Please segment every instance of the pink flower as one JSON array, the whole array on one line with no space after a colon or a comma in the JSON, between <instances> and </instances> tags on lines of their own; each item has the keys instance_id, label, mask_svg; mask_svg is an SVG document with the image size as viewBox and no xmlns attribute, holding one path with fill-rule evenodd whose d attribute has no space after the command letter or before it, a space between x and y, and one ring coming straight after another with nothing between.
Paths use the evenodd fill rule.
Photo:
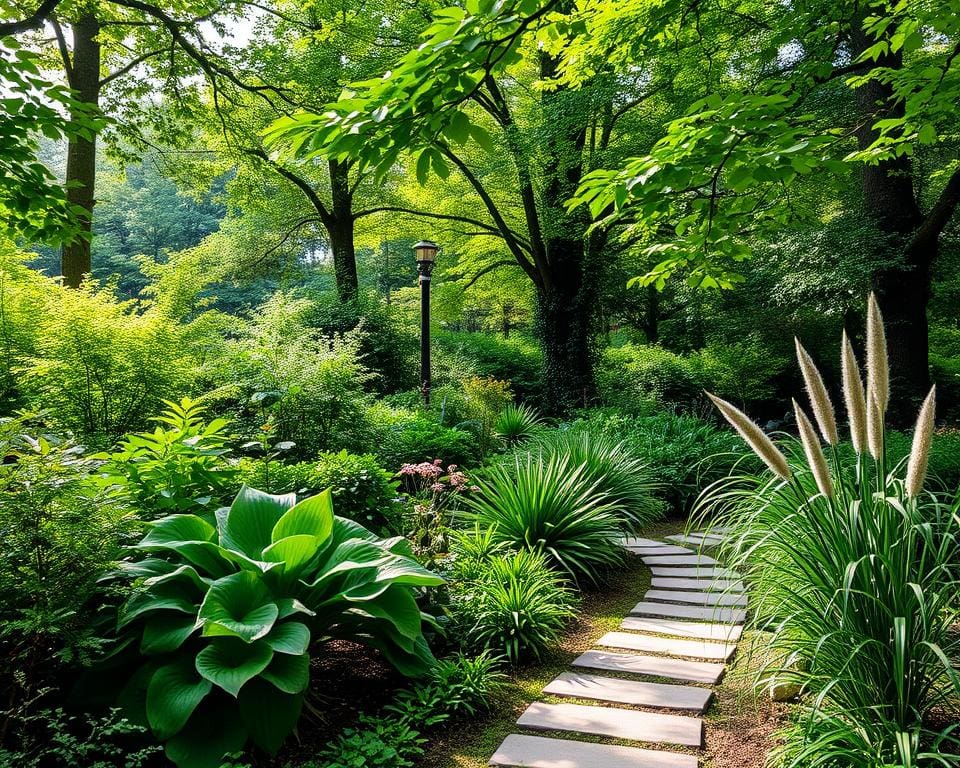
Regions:
<instances>
[{"instance_id":1,"label":"pink flower","mask_svg":"<svg viewBox=\"0 0 960 768\"><path fill-rule=\"evenodd\" d=\"M454 472L458 469L458 465L454 464L452 464L448 466L447 470L450 474Z\"/></svg>"},{"instance_id":2,"label":"pink flower","mask_svg":"<svg viewBox=\"0 0 960 768\"><path fill-rule=\"evenodd\" d=\"M479 486L475 485L471 485L473 486L470 486L470 490L474 492L477 492L481 490Z\"/></svg>"},{"instance_id":3,"label":"pink flower","mask_svg":"<svg viewBox=\"0 0 960 768\"><path fill-rule=\"evenodd\" d=\"M431 488L434 492L441 492L445 490L445 484L437 482L432 485Z\"/></svg>"},{"instance_id":4,"label":"pink flower","mask_svg":"<svg viewBox=\"0 0 960 768\"><path fill-rule=\"evenodd\" d=\"M434 460L433 464L437 466L441 466L442 464L442 460L438 458Z\"/></svg>"}]
</instances>

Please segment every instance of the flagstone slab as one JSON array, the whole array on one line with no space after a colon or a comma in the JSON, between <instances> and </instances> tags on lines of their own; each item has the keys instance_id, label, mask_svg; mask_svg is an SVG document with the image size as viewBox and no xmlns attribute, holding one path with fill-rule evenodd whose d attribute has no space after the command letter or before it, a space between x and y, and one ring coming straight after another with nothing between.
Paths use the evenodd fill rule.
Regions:
<instances>
[{"instance_id":1,"label":"flagstone slab","mask_svg":"<svg viewBox=\"0 0 960 768\"><path fill-rule=\"evenodd\" d=\"M675 744L698 748L703 745L703 722L700 718L668 714L643 712L616 708L565 703L555 704L537 702L530 705L518 719L517 726L538 730L564 731L652 743Z\"/></svg>"},{"instance_id":2,"label":"flagstone slab","mask_svg":"<svg viewBox=\"0 0 960 768\"><path fill-rule=\"evenodd\" d=\"M673 590L650 589L644 596L644 600L663 602L685 603L710 606L728 606L747 607L747 597L743 594L726 594L714 592L688 592Z\"/></svg>"},{"instance_id":3,"label":"flagstone slab","mask_svg":"<svg viewBox=\"0 0 960 768\"><path fill-rule=\"evenodd\" d=\"M711 662L702 662L656 656L591 650L584 653L571 663L575 667L604 670L630 674L650 676L711 684L718 683L725 669L724 665Z\"/></svg>"},{"instance_id":4,"label":"flagstone slab","mask_svg":"<svg viewBox=\"0 0 960 768\"><path fill-rule=\"evenodd\" d=\"M638 537L626 537L621 540L621 544L626 547L636 546L639 547L663 546L664 542L646 538Z\"/></svg>"},{"instance_id":5,"label":"flagstone slab","mask_svg":"<svg viewBox=\"0 0 960 768\"><path fill-rule=\"evenodd\" d=\"M684 566L707 565L716 565L718 561L708 556L700 554L694 553L693 554L653 555L647 555L642 557L644 563L649 566Z\"/></svg>"},{"instance_id":6,"label":"flagstone slab","mask_svg":"<svg viewBox=\"0 0 960 768\"><path fill-rule=\"evenodd\" d=\"M621 629L644 632L651 632L685 638L719 641L736 642L741 638L743 629L739 624L707 623L688 621L680 621L666 618L634 617L630 616L621 621Z\"/></svg>"},{"instance_id":7,"label":"flagstone slab","mask_svg":"<svg viewBox=\"0 0 960 768\"><path fill-rule=\"evenodd\" d=\"M732 569L720 567L674 567L659 565L653 565L650 570L654 576L682 577L707 578L734 578L738 579L742 576Z\"/></svg>"},{"instance_id":8,"label":"flagstone slab","mask_svg":"<svg viewBox=\"0 0 960 768\"><path fill-rule=\"evenodd\" d=\"M643 615L709 621L723 623L743 623L746 619L746 611L742 609L709 606L703 607L699 606L681 605L644 601L639 603L630 611L630 615Z\"/></svg>"},{"instance_id":9,"label":"flagstone slab","mask_svg":"<svg viewBox=\"0 0 960 768\"><path fill-rule=\"evenodd\" d=\"M696 756L625 746L620 746L515 734L511 734L506 738L490 761L489 765L516 768L697 768L698 760Z\"/></svg>"},{"instance_id":10,"label":"flagstone slab","mask_svg":"<svg viewBox=\"0 0 960 768\"><path fill-rule=\"evenodd\" d=\"M584 672L566 672L561 674L543 689L543 693L557 696L601 701L609 703L704 713L713 695L711 689L694 686L659 683L620 679Z\"/></svg>"},{"instance_id":11,"label":"flagstone slab","mask_svg":"<svg viewBox=\"0 0 960 768\"><path fill-rule=\"evenodd\" d=\"M713 591L724 592L745 592L744 582L730 579L703 579L687 578L653 577L651 581L651 587L658 589L683 590L709 592Z\"/></svg>"},{"instance_id":12,"label":"flagstone slab","mask_svg":"<svg viewBox=\"0 0 960 768\"><path fill-rule=\"evenodd\" d=\"M736 650L736 645L731 643L717 643L700 640L681 639L627 632L609 632L596 641L595 645L638 651L701 659L728 661Z\"/></svg>"},{"instance_id":13,"label":"flagstone slab","mask_svg":"<svg viewBox=\"0 0 960 768\"><path fill-rule=\"evenodd\" d=\"M689 555L697 554L693 550L680 546L664 544L660 544L656 546L644 546L626 545L625 548L634 553L642 556Z\"/></svg>"}]
</instances>

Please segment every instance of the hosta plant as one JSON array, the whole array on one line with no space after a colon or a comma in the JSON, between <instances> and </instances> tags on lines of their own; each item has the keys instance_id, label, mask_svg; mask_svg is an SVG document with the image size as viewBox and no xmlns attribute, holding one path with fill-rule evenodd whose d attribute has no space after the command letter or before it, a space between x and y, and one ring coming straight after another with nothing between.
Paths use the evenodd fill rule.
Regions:
<instances>
[{"instance_id":1,"label":"hosta plant","mask_svg":"<svg viewBox=\"0 0 960 768\"><path fill-rule=\"evenodd\" d=\"M382 540L358 524L334 515L329 490L297 503L295 494L274 496L244 486L231 506L217 511L215 523L194 515L171 515L155 522L135 549L145 557L124 567L123 574L135 580L136 591L119 611L119 657L137 652L132 676L120 701L147 721L155 736L165 743L166 756L181 768L219 768L222 755L242 749L248 742L273 755L297 724L309 680L311 651L330 638L345 638L378 648L402 673L419 674L433 662L422 633L422 617L412 589L438 584L443 581L417 564L403 538Z\"/></svg>"},{"instance_id":2,"label":"hosta plant","mask_svg":"<svg viewBox=\"0 0 960 768\"><path fill-rule=\"evenodd\" d=\"M877 303L872 296L868 304L866 387L849 340L842 340L840 360L853 461L844 460L834 408L818 369L798 341L797 352L814 419L795 402L799 439L785 455L749 418L727 402L714 398L716 405L773 473L767 476L734 476L709 490L703 502L705 513L735 531L724 557L751 581L756 624L767 632L774 661L760 680L766 686L792 685L808 694L794 726L786 731L770 759L774 765L792 768L878 768L956 765L960 744L955 719L948 714L960 699L960 637L955 630L960 614L960 517L956 501L926 490L924 482L934 429L934 391L922 403L907 464L889 462L883 421L890 395L885 336Z\"/></svg>"}]
</instances>

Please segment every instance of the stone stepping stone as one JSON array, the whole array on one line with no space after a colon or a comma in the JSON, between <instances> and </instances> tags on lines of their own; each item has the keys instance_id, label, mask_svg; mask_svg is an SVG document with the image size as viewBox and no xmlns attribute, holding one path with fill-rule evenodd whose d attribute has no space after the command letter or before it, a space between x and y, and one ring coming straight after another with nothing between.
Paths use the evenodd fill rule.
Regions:
<instances>
[{"instance_id":1,"label":"stone stepping stone","mask_svg":"<svg viewBox=\"0 0 960 768\"><path fill-rule=\"evenodd\" d=\"M714 592L690 592L667 590L651 589L644 596L644 600L663 602L686 603L711 606L730 606L747 607L747 597L743 594L726 594Z\"/></svg>"},{"instance_id":2,"label":"stone stepping stone","mask_svg":"<svg viewBox=\"0 0 960 768\"><path fill-rule=\"evenodd\" d=\"M711 689L693 686L646 682L620 679L582 672L566 672L561 674L544 688L542 692L556 696L595 700L610 703L688 711L704 713L713 695Z\"/></svg>"},{"instance_id":3,"label":"stone stepping stone","mask_svg":"<svg viewBox=\"0 0 960 768\"><path fill-rule=\"evenodd\" d=\"M706 607L685 605L678 605L645 601L639 603L630 611L630 615L639 615L654 616L739 624L746 620L746 611L742 609L707 606Z\"/></svg>"},{"instance_id":4,"label":"stone stepping stone","mask_svg":"<svg viewBox=\"0 0 960 768\"><path fill-rule=\"evenodd\" d=\"M641 546L627 545L625 548L629 551L642 556L673 555L692 555L696 553L693 550L679 546L664 544L660 544L656 546Z\"/></svg>"},{"instance_id":5,"label":"stone stepping stone","mask_svg":"<svg viewBox=\"0 0 960 768\"><path fill-rule=\"evenodd\" d=\"M724 539L720 537L713 537L694 535L677 535L665 537L669 540L674 541L680 544L687 544L699 547L708 547L717 546L723 543Z\"/></svg>"},{"instance_id":6,"label":"stone stepping stone","mask_svg":"<svg viewBox=\"0 0 960 768\"><path fill-rule=\"evenodd\" d=\"M647 555L642 557L643 562L649 566L683 566L706 565L716 565L718 561L705 555L693 553L694 554L654 555Z\"/></svg>"},{"instance_id":7,"label":"stone stepping stone","mask_svg":"<svg viewBox=\"0 0 960 768\"><path fill-rule=\"evenodd\" d=\"M710 662L700 662L637 654L600 651L587 651L572 662L573 667L578 667L674 679L695 682L714 684L720 680L725 669L724 665Z\"/></svg>"},{"instance_id":8,"label":"stone stepping stone","mask_svg":"<svg viewBox=\"0 0 960 768\"><path fill-rule=\"evenodd\" d=\"M626 547L645 547L664 546L663 542L651 539L639 537L627 537L621 540L621 544Z\"/></svg>"},{"instance_id":9,"label":"stone stepping stone","mask_svg":"<svg viewBox=\"0 0 960 768\"><path fill-rule=\"evenodd\" d=\"M654 565L651 569L652 575L657 576L680 577L709 578L733 578L738 579L742 576L731 569L719 567L665 567L662 565Z\"/></svg>"},{"instance_id":10,"label":"stone stepping stone","mask_svg":"<svg viewBox=\"0 0 960 768\"><path fill-rule=\"evenodd\" d=\"M697 591L742 592L746 590L743 582L729 579L716 579L712 580L688 578L652 577L651 586L656 589L664 589Z\"/></svg>"},{"instance_id":11,"label":"stone stepping stone","mask_svg":"<svg viewBox=\"0 0 960 768\"><path fill-rule=\"evenodd\" d=\"M551 704L537 702L530 705L516 722L518 726L538 730L567 731L643 742L675 744L699 748L703 745L703 721L693 717L567 703Z\"/></svg>"},{"instance_id":12,"label":"stone stepping stone","mask_svg":"<svg viewBox=\"0 0 960 768\"><path fill-rule=\"evenodd\" d=\"M635 747L609 745L524 735L510 734L504 741L491 759L489 765L516 768L697 768L698 760L697 756L643 749Z\"/></svg>"},{"instance_id":13,"label":"stone stepping stone","mask_svg":"<svg viewBox=\"0 0 960 768\"><path fill-rule=\"evenodd\" d=\"M731 624L705 623L686 621L680 621L663 618L635 617L627 617L621 623L621 629L644 632L652 632L684 638L689 638L718 641L735 642L741 638L743 629L741 625Z\"/></svg>"},{"instance_id":14,"label":"stone stepping stone","mask_svg":"<svg viewBox=\"0 0 960 768\"><path fill-rule=\"evenodd\" d=\"M594 643L600 646L694 658L728 661L736 650L736 644L715 643L698 640L689 640L625 632L609 632Z\"/></svg>"}]
</instances>

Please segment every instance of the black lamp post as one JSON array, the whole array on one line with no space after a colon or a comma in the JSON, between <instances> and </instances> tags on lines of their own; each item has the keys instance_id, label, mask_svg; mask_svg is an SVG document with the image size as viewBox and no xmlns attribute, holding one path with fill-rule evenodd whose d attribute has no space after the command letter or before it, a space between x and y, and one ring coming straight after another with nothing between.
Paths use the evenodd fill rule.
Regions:
<instances>
[{"instance_id":1,"label":"black lamp post","mask_svg":"<svg viewBox=\"0 0 960 768\"><path fill-rule=\"evenodd\" d=\"M421 291L421 389L424 405L429 405L431 381L430 368L430 287L432 271L439 248L436 243L429 241L420 241L413 246L418 268L418 280Z\"/></svg>"}]
</instances>

